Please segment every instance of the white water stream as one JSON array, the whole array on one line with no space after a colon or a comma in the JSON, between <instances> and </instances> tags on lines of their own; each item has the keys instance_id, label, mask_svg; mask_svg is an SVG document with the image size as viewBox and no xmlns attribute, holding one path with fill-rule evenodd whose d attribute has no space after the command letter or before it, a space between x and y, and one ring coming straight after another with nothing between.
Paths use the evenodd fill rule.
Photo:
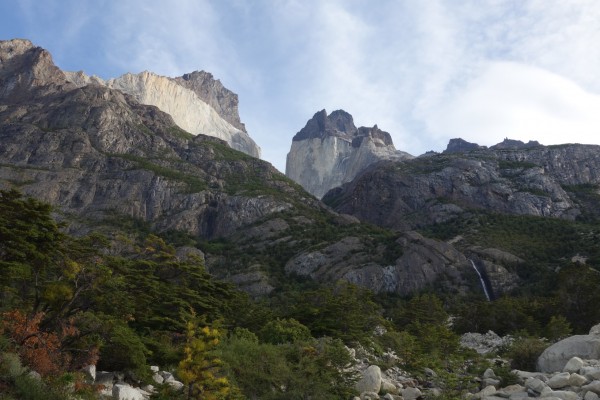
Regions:
<instances>
[{"instance_id":1,"label":"white water stream","mask_svg":"<svg viewBox=\"0 0 600 400\"><path fill-rule=\"evenodd\" d=\"M472 260L468 260L470 261L473 268L476 272L478 276L482 287L485 294L487 300L490 301L491 301L491 297L488 291L487 286L482 276L482 275L478 269L475 264Z\"/></svg>"}]
</instances>

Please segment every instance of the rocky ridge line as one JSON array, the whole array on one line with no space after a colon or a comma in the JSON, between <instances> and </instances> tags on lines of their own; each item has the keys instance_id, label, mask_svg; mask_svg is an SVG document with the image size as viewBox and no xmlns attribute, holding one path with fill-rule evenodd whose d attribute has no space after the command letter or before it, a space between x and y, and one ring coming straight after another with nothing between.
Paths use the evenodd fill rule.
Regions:
<instances>
[{"instance_id":1,"label":"rocky ridge line","mask_svg":"<svg viewBox=\"0 0 600 400\"><path fill-rule=\"evenodd\" d=\"M220 81L214 79L211 74L203 71L198 71L175 78L164 77L147 71L136 74L125 74L120 77L106 81L94 76L88 76L80 70L79 72L64 72L67 78L80 87L91 84L102 85L113 89L117 89L132 96L142 104L153 105L172 116L175 122L183 129L193 134L203 134L216 137L224 140L233 148L255 157L260 158L260 149L248 134L240 120L238 112L238 100L237 95L223 87Z\"/></svg>"}]
</instances>

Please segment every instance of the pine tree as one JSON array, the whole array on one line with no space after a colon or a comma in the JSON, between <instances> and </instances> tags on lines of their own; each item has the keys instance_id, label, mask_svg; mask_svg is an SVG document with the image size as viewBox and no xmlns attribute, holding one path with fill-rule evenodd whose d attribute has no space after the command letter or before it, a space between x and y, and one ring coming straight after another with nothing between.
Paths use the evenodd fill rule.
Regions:
<instances>
[{"instance_id":1,"label":"pine tree","mask_svg":"<svg viewBox=\"0 0 600 400\"><path fill-rule=\"evenodd\" d=\"M193 319L187 323L186 338L186 344L184 350L184 359L179 363L178 374L181 379L187 386L187 399L219 400L226 399L230 389L230 385L227 379L222 374L220 368L222 361L216 356L214 351L218 345L221 338L221 333L218 328L207 326L200 328L193 312L192 315Z\"/></svg>"}]
</instances>

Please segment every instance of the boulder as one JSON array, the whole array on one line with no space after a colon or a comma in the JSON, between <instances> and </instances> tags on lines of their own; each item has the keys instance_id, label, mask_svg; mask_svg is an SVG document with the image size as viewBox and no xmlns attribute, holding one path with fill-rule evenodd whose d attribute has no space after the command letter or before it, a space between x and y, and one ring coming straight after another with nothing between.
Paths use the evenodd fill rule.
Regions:
<instances>
[{"instance_id":1,"label":"boulder","mask_svg":"<svg viewBox=\"0 0 600 400\"><path fill-rule=\"evenodd\" d=\"M164 383L167 383L175 380L173 374L169 372L165 371L162 371L158 373L163 377L164 381Z\"/></svg>"},{"instance_id":2,"label":"boulder","mask_svg":"<svg viewBox=\"0 0 600 400\"><path fill-rule=\"evenodd\" d=\"M419 398L422 396L422 392L417 388L416 388L409 387L402 390L402 398L405 400L414 400Z\"/></svg>"},{"instance_id":3,"label":"boulder","mask_svg":"<svg viewBox=\"0 0 600 400\"><path fill-rule=\"evenodd\" d=\"M600 395L600 381L598 380L596 380L587 385L584 385L582 388L583 391L590 391Z\"/></svg>"},{"instance_id":4,"label":"boulder","mask_svg":"<svg viewBox=\"0 0 600 400\"><path fill-rule=\"evenodd\" d=\"M540 356L537 361L537 370L543 372L556 372L563 371L566 365L573 357L577 357L585 359L600 359L600 335L575 335L562 340L548 347Z\"/></svg>"},{"instance_id":5,"label":"boulder","mask_svg":"<svg viewBox=\"0 0 600 400\"><path fill-rule=\"evenodd\" d=\"M382 379L381 382L380 392L384 393L397 394L399 393L398 388L390 381L386 379Z\"/></svg>"},{"instance_id":6,"label":"boulder","mask_svg":"<svg viewBox=\"0 0 600 400\"><path fill-rule=\"evenodd\" d=\"M589 391L585 394L584 399L585 400L599 400L600 398L600 396L593 392Z\"/></svg>"},{"instance_id":7,"label":"boulder","mask_svg":"<svg viewBox=\"0 0 600 400\"><path fill-rule=\"evenodd\" d=\"M589 383L589 381L586 377L576 373L572 373L569 379L568 385L571 386L576 387L580 387L588 383Z\"/></svg>"},{"instance_id":8,"label":"boulder","mask_svg":"<svg viewBox=\"0 0 600 400\"><path fill-rule=\"evenodd\" d=\"M374 392L362 392L360 398L362 400L375 400L380 398L378 394Z\"/></svg>"},{"instance_id":9,"label":"boulder","mask_svg":"<svg viewBox=\"0 0 600 400\"><path fill-rule=\"evenodd\" d=\"M144 397L142 393L139 389L134 388L127 384L123 383L119 383L114 385L112 391L112 395L114 400L144 400Z\"/></svg>"},{"instance_id":10,"label":"boulder","mask_svg":"<svg viewBox=\"0 0 600 400\"><path fill-rule=\"evenodd\" d=\"M84 372L86 379L87 380L90 382L94 382L96 379L96 366L94 365L89 365L82 368L83 373Z\"/></svg>"},{"instance_id":11,"label":"boulder","mask_svg":"<svg viewBox=\"0 0 600 400\"><path fill-rule=\"evenodd\" d=\"M491 368L487 368L483 375L483 378L497 378L495 373Z\"/></svg>"},{"instance_id":12,"label":"boulder","mask_svg":"<svg viewBox=\"0 0 600 400\"><path fill-rule=\"evenodd\" d=\"M496 395L500 397L509 398L514 394L525 393L525 389L522 385L514 384L501 389L497 391Z\"/></svg>"},{"instance_id":13,"label":"boulder","mask_svg":"<svg viewBox=\"0 0 600 400\"><path fill-rule=\"evenodd\" d=\"M590 329L589 335L592 336L600 336L600 324L598 324L594 326Z\"/></svg>"},{"instance_id":14,"label":"boulder","mask_svg":"<svg viewBox=\"0 0 600 400\"><path fill-rule=\"evenodd\" d=\"M382 377L380 367L373 365L371 365L364 371L361 379L356 383L355 387L357 391L361 393L370 392L379 393L381 386Z\"/></svg>"},{"instance_id":15,"label":"boulder","mask_svg":"<svg viewBox=\"0 0 600 400\"><path fill-rule=\"evenodd\" d=\"M532 391L538 394L542 393L545 388L547 388L547 385L541 380L537 378L530 378L525 381L525 386L527 389Z\"/></svg>"},{"instance_id":16,"label":"boulder","mask_svg":"<svg viewBox=\"0 0 600 400\"><path fill-rule=\"evenodd\" d=\"M158 373L155 373L152 377L153 381L158 384L160 384L164 383L164 379L162 375Z\"/></svg>"},{"instance_id":17,"label":"boulder","mask_svg":"<svg viewBox=\"0 0 600 400\"><path fill-rule=\"evenodd\" d=\"M33 380L40 381L40 383L42 379L40 374L38 372L34 371L30 371L27 375L29 377L33 379Z\"/></svg>"},{"instance_id":18,"label":"boulder","mask_svg":"<svg viewBox=\"0 0 600 400\"><path fill-rule=\"evenodd\" d=\"M525 391L526 392L517 392L510 395L509 400L520 400L527 399L529 398L529 394Z\"/></svg>"},{"instance_id":19,"label":"boulder","mask_svg":"<svg viewBox=\"0 0 600 400\"><path fill-rule=\"evenodd\" d=\"M580 371L580 373L590 380L600 380L600 367L596 366L590 366L586 367L583 367Z\"/></svg>"},{"instance_id":20,"label":"boulder","mask_svg":"<svg viewBox=\"0 0 600 400\"><path fill-rule=\"evenodd\" d=\"M167 382L171 387L178 391L183 389L185 385L181 382L176 380L172 380Z\"/></svg>"},{"instance_id":21,"label":"boulder","mask_svg":"<svg viewBox=\"0 0 600 400\"><path fill-rule=\"evenodd\" d=\"M564 400L578 400L579 398L577 394L573 392L569 391L550 391L540 396L542 398L554 398Z\"/></svg>"},{"instance_id":22,"label":"boulder","mask_svg":"<svg viewBox=\"0 0 600 400\"><path fill-rule=\"evenodd\" d=\"M579 371L584 365L584 363L582 359L578 357L572 357L567 363L564 367L563 370L565 372L574 373Z\"/></svg>"},{"instance_id":23,"label":"boulder","mask_svg":"<svg viewBox=\"0 0 600 400\"><path fill-rule=\"evenodd\" d=\"M478 393L477 396L478 398L483 399L493 395L496 394L497 391L495 387L493 386L487 386Z\"/></svg>"},{"instance_id":24,"label":"boulder","mask_svg":"<svg viewBox=\"0 0 600 400\"><path fill-rule=\"evenodd\" d=\"M560 373L553 376L547 381L547 385L552 389L556 389L563 388L569 385L570 373L568 372L562 372L564 373Z\"/></svg>"},{"instance_id":25,"label":"boulder","mask_svg":"<svg viewBox=\"0 0 600 400\"><path fill-rule=\"evenodd\" d=\"M492 386L497 388L500 387L501 383L502 382L498 379L490 378L484 378L482 381L482 385L483 387Z\"/></svg>"}]
</instances>

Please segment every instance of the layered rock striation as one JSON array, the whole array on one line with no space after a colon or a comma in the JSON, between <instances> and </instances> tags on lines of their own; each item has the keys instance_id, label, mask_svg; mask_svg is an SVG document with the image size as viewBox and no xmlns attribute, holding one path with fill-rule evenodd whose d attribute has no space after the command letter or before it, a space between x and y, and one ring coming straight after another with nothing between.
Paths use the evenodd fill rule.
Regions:
<instances>
[{"instance_id":1,"label":"layered rock striation","mask_svg":"<svg viewBox=\"0 0 600 400\"><path fill-rule=\"evenodd\" d=\"M281 179L270 181L278 172L268 164L230 149L222 140L202 135L193 136L176 125L172 117L156 107L141 104L132 96L104 85L79 85L55 66L49 53L25 40L0 41L0 188L15 187L26 193L56 206L64 213L90 219L119 215L147 221L158 229L179 229L208 238L227 235L244 225L270 214L289 208L290 204L284 200L286 191L295 191ZM273 184L272 190L283 192L281 197L244 195L244 179L259 182L266 188ZM172 83L171 89L184 93L180 86ZM150 80L159 78L145 74Z\"/></svg>"},{"instance_id":2,"label":"layered rock striation","mask_svg":"<svg viewBox=\"0 0 600 400\"><path fill-rule=\"evenodd\" d=\"M260 158L260 149L248 134L240 120L238 112L238 100L237 95L223 87L220 81L214 79L211 74L202 71L198 71L175 78L163 77L147 71L137 74L126 74L120 77L106 81L94 76L90 77L81 72L65 72L66 78L80 87L91 84L100 85L119 90L134 97L140 103L155 106L169 114L180 127L193 134L202 134L219 138L225 141L233 148L255 157Z\"/></svg>"},{"instance_id":3,"label":"layered rock striation","mask_svg":"<svg viewBox=\"0 0 600 400\"><path fill-rule=\"evenodd\" d=\"M379 292L414 293L442 279L457 279L456 285L463 285L461 273L472 273L466 259L449 245L412 234L399 237L390 232L374 231L351 217L340 215L332 211L265 162L232 149L223 140L203 135L195 136L181 129L169 115L155 106L141 104L134 96L102 84L83 84L89 79L80 74L80 82L55 67L49 53L27 41L0 41L0 189L14 188L53 205L61 218L69 223L72 232L84 233L104 227L112 233L126 222L142 222L155 231L181 230L203 240L219 238L226 242L226 251L206 252L206 265L210 272L227 279L256 296L264 295L281 284L281 273L309 276L320 282L350 281ZM357 136L358 140L386 142L386 137L372 130L371 135ZM182 86L171 86L177 92ZM311 262L319 257L318 265Z\"/></svg>"},{"instance_id":4,"label":"layered rock striation","mask_svg":"<svg viewBox=\"0 0 600 400\"><path fill-rule=\"evenodd\" d=\"M412 158L409 154L396 150L389 133L381 130L376 125L371 128L363 127L357 128L354 124L352 116L343 110L337 110L328 115L325 110L318 112L307 122L306 126L294 136L290 151L287 156L286 169L286 175L304 187L307 191L320 198L329 190L351 180L368 166L382 160L402 160Z\"/></svg>"},{"instance_id":5,"label":"layered rock striation","mask_svg":"<svg viewBox=\"0 0 600 400\"><path fill-rule=\"evenodd\" d=\"M583 212L581 203L573 193L582 185L589 185L588 190L597 192L600 181L600 146L578 144L555 146L543 146L536 142L506 141L489 149L454 140L449 146L449 152L398 162L384 162L368 168L356 177L353 181L331 191L322 199L338 211L356 216L361 220L392 228L407 229L445 221L462 213L466 209L480 209L501 213L574 219Z\"/></svg>"}]
</instances>

